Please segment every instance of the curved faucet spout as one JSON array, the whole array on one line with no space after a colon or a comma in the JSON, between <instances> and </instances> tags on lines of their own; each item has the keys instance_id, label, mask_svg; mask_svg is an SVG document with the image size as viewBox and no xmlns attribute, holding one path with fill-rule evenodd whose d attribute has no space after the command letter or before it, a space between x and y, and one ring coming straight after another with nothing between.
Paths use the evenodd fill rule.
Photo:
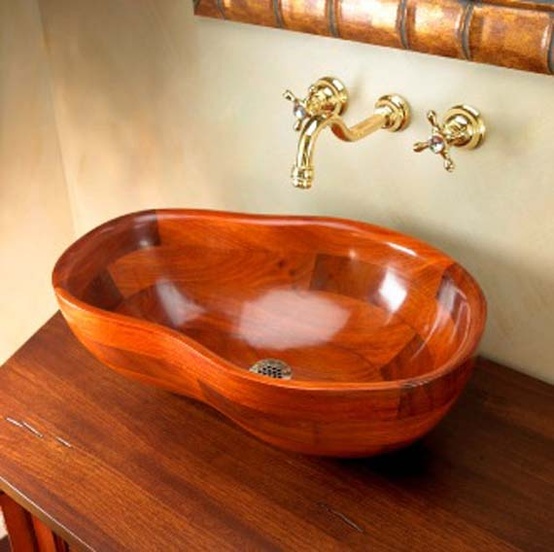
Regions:
<instances>
[{"instance_id":1,"label":"curved faucet spout","mask_svg":"<svg viewBox=\"0 0 554 552\"><path fill-rule=\"evenodd\" d=\"M378 108L373 115L352 127L348 127L340 116L336 115L327 116L323 115L318 115L307 118L303 123L300 132L296 160L291 173L292 184L297 188L308 189L312 186L314 177L313 159L317 137L324 128L330 127L335 136L344 141L351 142L359 140L382 128L387 128L390 116L390 112L385 108Z\"/></svg>"},{"instance_id":2,"label":"curved faucet spout","mask_svg":"<svg viewBox=\"0 0 554 552\"><path fill-rule=\"evenodd\" d=\"M330 77L324 77L311 86L305 99L298 98L291 91L286 91L284 95L286 99L293 102L293 113L296 119L294 129L300 132L296 159L291 175L293 185L298 188L308 189L312 186L314 175L313 159L316 140L320 132L328 126L339 139L350 142L357 141L380 129L386 129L390 131L396 131L404 129L410 122L410 112L408 104L405 99L397 95L389 95L383 96L375 103L375 111L370 117L351 127L347 126L340 115L346 108L348 97L347 90L338 79Z\"/></svg>"}]
</instances>

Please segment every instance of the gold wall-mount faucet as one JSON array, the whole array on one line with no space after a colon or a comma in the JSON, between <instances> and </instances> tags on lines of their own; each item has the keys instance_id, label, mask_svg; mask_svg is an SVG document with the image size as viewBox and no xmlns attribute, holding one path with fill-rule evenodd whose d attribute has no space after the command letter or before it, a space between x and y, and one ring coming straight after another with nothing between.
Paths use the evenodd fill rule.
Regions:
<instances>
[{"instance_id":1,"label":"gold wall-mount faucet","mask_svg":"<svg viewBox=\"0 0 554 552\"><path fill-rule=\"evenodd\" d=\"M405 129L410 121L410 109L406 100L399 95L393 94L380 97L375 104L375 110L372 116L349 128L341 117L348 104L348 91L340 80L333 77L323 77L310 86L306 98L300 99L289 90L285 91L284 97L293 102L293 114L295 118L294 129L300 132L296 160L291 173L292 184L297 188L310 189L314 179L314 170L313 159L316 140L322 130L328 126L339 139L350 142L359 140L378 130L385 129L394 132Z\"/></svg>"}]
</instances>

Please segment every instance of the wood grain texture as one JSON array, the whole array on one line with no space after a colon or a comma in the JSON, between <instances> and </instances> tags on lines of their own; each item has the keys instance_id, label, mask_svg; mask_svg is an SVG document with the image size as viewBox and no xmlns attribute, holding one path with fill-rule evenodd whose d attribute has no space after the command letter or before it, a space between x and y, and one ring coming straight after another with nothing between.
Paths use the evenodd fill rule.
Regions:
<instances>
[{"instance_id":1,"label":"wood grain texture","mask_svg":"<svg viewBox=\"0 0 554 552\"><path fill-rule=\"evenodd\" d=\"M536 72L550 74L554 73L554 5L551 1L499 0L477 2L465 0L380 0L369 2L362 0L199 0L195 5L195 12L199 15L276 27L428 53Z\"/></svg>"},{"instance_id":2,"label":"wood grain texture","mask_svg":"<svg viewBox=\"0 0 554 552\"><path fill-rule=\"evenodd\" d=\"M442 423L414 446L387 456L349 461L288 454L256 440L201 403L130 381L105 367L85 351L74 338L60 315L54 316L0 371L0 487L79 550L117 551L248 550L394 550L503 551L550 552L554 534L551 504L554 498L554 392L552 387L481 358L463 396ZM42 438L5 421L6 416L30 423L42 433ZM71 443L71 449L59 443L58 437Z\"/></svg>"},{"instance_id":3,"label":"wood grain texture","mask_svg":"<svg viewBox=\"0 0 554 552\"><path fill-rule=\"evenodd\" d=\"M80 341L103 362L129 377L204 401L262 439L288 449L306 453L340 456L361 456L375 454L405 446L431 429L453 405L472 371L472 358L485 324L485 300L477 284L467 272L447 256L422 242L391 231L366 224L330 218L257 216L205 211L165 210L136 213L110 221L81 238L62 255L54 270L53 282L62 312ZM274 380L248 371L255 362L275 357L292 367L292 380Z\"/></svg>"}]
</instances>

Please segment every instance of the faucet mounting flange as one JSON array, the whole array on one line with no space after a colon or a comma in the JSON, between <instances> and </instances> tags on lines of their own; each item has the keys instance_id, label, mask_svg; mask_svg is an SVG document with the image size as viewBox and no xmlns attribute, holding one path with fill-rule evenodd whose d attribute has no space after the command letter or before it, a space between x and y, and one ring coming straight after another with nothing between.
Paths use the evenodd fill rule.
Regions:
<instances>
[{"instance_id":1,"label":"faucet mounting flange","mask_svg":"<svg viewBox=\"0 0 554 552\"><path fill-rule=\"evenodd\" d=\"M409 105L403 97L396 94L389 95L385 95L380 97L375 104L376 111L383 110L386 114L386 122L382 128L394 132L405 129L409 124L411 116Z\"/></svg>"}]
</instances>

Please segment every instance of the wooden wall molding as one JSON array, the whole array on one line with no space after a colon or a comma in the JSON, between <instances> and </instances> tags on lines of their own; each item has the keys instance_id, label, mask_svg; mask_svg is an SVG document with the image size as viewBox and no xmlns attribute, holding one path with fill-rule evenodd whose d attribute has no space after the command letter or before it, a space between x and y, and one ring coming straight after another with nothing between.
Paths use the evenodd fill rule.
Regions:
<instances>
[{"instance_id":1,"label":"wooden wall molding","mask_svg":"<svg viewBox=\"0 0 554 552\"><path fill-rule=\"evenodd\" d=\"M554 0L374 0L370 2L366 0L194 0L195 13L199 15L321 35L484 63L546 74L554 74Z\"/></svg>"}]
</instances>

